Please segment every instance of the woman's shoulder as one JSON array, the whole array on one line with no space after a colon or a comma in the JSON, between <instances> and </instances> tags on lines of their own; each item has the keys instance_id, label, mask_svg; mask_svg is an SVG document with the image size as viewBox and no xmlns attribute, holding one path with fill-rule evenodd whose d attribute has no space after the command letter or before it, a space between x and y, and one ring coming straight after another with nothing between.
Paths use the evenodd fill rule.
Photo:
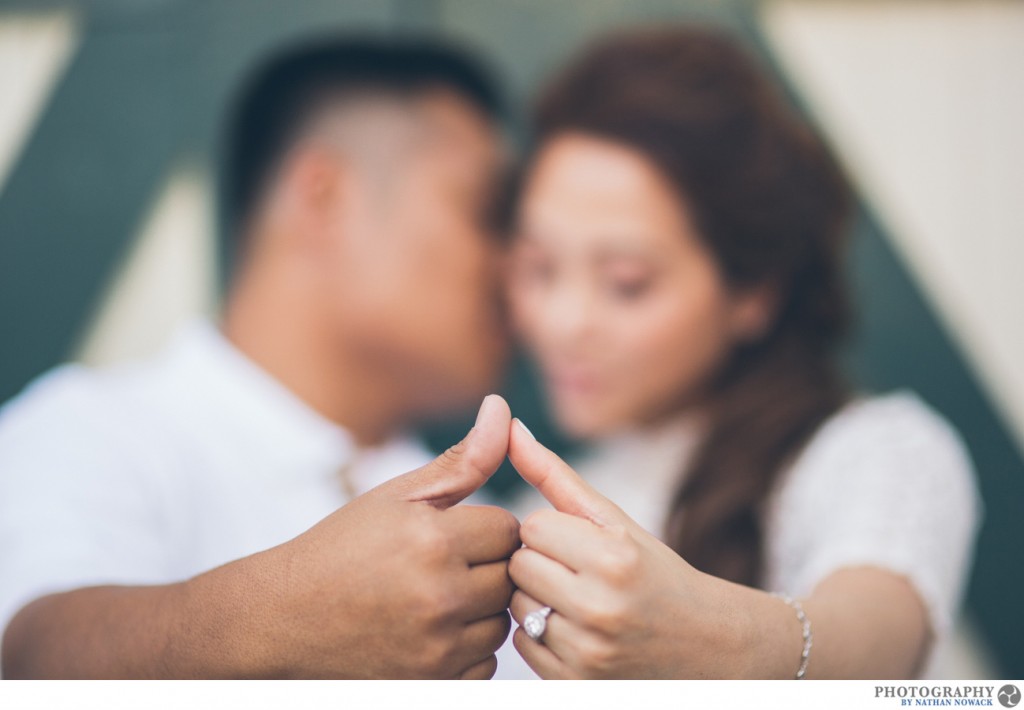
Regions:
<instances>
[{"instance_id":1,"label":"woman's shoulder","mask_svg":"<svg viewBox=\"0 0 1024 710\"><path fill-rule=\"evenodd\" d=\"M890 393L858 396L830 416L812 437L807 447L807 453L818 451L823 453L875 457L897 452L914 452L918 454L929 454L929 458L940 456L966 461L966 448L960 435L948 420L916 394L908 390L899 390Z\"/></svg>"},{"instance_id":2,"label":"woman's shoulder","mask_svg":"<svg viewBox=\"0 0 1024 710\"><path fill-rule=\"evenodd\" d=\"M884 394L859 396L838 410L822 424L796 459L781 483L789 486L827 487L833 492L856 488L863 491L874 484L896 493L911 493L922 487L951 486L968 495L974 487L973 465L961 436L949 421L912 391L900 390Z\"/></svg>"},{"instance_id":3,"label":"woman's shoulder","mask_svg":"<svg viewBox=\"0 0 1024 710\"><path fill-rule=\"evenodd\" d=\"M984 508L967 449L953 425L914 393L901 392L856 398L827 419L780 478L766 508L768 586L806 594L829 573L843 566L867 564L889 568L908 577L920 591L935 629L948 630L969 568L970 551L984 516Z\"/></svg>"}]
</instances>

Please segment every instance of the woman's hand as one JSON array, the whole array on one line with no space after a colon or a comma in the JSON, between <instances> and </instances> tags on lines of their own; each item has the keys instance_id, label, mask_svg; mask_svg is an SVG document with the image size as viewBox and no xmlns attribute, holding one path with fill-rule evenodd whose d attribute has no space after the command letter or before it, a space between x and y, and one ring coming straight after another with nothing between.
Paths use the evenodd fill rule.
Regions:
<instances>
[{"instance_id":1,"label":"woman's hand","mask_svg":"<svg viewBox=\"0 0 1024 710\"><path fill-rule=\"evenodd\" d=\"M523 477L556 508L537 512L524 520L519 531L525 547L513 554L508 571L518 588L511 601L512 616L521 626L527 614L547 605L553 609L540 642L530 639L521 628L515 630L514 645L530 666L543 678L794 678L803 648L802 628L790 606L768 593L701 573L628 517L624 512L585 483L570 467L514 422L509 441L509 458ZM808 678L916 678L934 637L923 600L907 577L884 567L853 565L839 568L824 577L802 603L814 626L814 649L808 669Z\"/></svg>"},{"instance_id":2,"label":"woman's hand","mask_svg":"<svg viewBox=\"0 0 1024 710\"><path fill-rule=\"evenodd\" d=\"M546 605L553 608L542 640L534 642L521 628L516 630L513 644L535 672L546 678L686 678L743 677L751 670L743 665L746 630L750 628L742 593L754 591L699 572L586 483L558 457L535 441L524 427L512 425L509 455L518 472L556 508L533 513L522 522L520 534L525 547L514 554L508 570L518 589L512 598L511 613L520 626L527 614ZM792 658L797 659L801 648L796 644Z\"/></svg>"}]
</instances>

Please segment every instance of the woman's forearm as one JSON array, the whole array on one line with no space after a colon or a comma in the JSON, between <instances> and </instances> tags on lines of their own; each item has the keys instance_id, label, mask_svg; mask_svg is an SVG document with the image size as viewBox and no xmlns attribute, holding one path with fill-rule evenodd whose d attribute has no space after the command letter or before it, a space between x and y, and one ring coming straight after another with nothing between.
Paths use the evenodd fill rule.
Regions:
<instances>
[{"instance_id":1,"label":"woman's forearm","mask_svg":"<svg viewBox=\"0 0 1024 710\"><path fill-rule=\"evenodd\" d=\"M805 677L809 679L840 678L912 678L919 674L929 639L929 631L924 605L908 581L896 574L883 569L864 566L838 570L823 580L810 596L800 601L811 624L813 642ZM793 608L768 593L732 584L730 593L743 610L739 627L746 650L738 660L735 676L751 678L793 678L800 665L800 654L804 646L801 625Z\"/></svg>"}]
</instances>

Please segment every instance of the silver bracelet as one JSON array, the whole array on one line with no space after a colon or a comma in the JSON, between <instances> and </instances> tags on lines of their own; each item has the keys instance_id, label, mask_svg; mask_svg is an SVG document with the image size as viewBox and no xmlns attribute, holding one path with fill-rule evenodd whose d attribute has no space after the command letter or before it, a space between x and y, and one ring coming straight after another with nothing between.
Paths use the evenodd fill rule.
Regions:
<instances>
[{"instance_id":1,"label":"silver bracelet","mask_svg":"<svg viewBox=\"0 0 1024 710\"><path fill-rule=\"evenodd\" d=\"M771 595L780 599L795 610L802 627L803 649L801 655L800 664L795 676L795 679L799 680L804 679L813 642L813 636L811 628L811 624L804 611L800 602L787 595L772 593Z\"/></svg>"}]
</instances>

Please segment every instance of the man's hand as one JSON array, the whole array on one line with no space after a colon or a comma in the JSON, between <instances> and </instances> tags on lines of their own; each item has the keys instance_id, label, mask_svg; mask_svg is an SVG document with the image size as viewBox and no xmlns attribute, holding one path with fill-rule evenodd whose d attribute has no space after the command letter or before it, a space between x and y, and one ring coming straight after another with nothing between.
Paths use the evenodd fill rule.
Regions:
<instances>
[{"instance_id":1,"label":"man's hand","mask_svg":"<svg viewBox=\"0 0 1024 710\"><path fill-rule=\"evenodd\" d=\"M455 505L483 484L506 457L510 422L509 406L498 396L485 398L475 426L466 438L429 464L371 490L289 542L216 569L179 584L156 587L98 587L45 597L25 607L9 625L3 646L5 674L10 677L413 677L490 678L496 667L494 653L507 637L510 623L507 609L513 589L507 573L508 559L519 546L517 519L499 507Z\"/></svg>"},{"instance_id":2,"label":"man's hand","mask_svg":"<svg viewBox=\"0 0 1024 710\"><path fill-rule=\"evenodd\" d=\"M298 538L266 553L266 562L277 577L263 622L273 631L268 652L286 662L281 672L305 676L490 678L496 667L494 653L506 639L511 624L507 609L513 589L507 571L509 557L519 547L518 522L509 512L496 507L455 505L482 485L501 463L507 450L510 416L507 404L499 396L485 398L476 425L466 438L426 466L384 484L346 505Z\"/></svg>"}]
</instances>

